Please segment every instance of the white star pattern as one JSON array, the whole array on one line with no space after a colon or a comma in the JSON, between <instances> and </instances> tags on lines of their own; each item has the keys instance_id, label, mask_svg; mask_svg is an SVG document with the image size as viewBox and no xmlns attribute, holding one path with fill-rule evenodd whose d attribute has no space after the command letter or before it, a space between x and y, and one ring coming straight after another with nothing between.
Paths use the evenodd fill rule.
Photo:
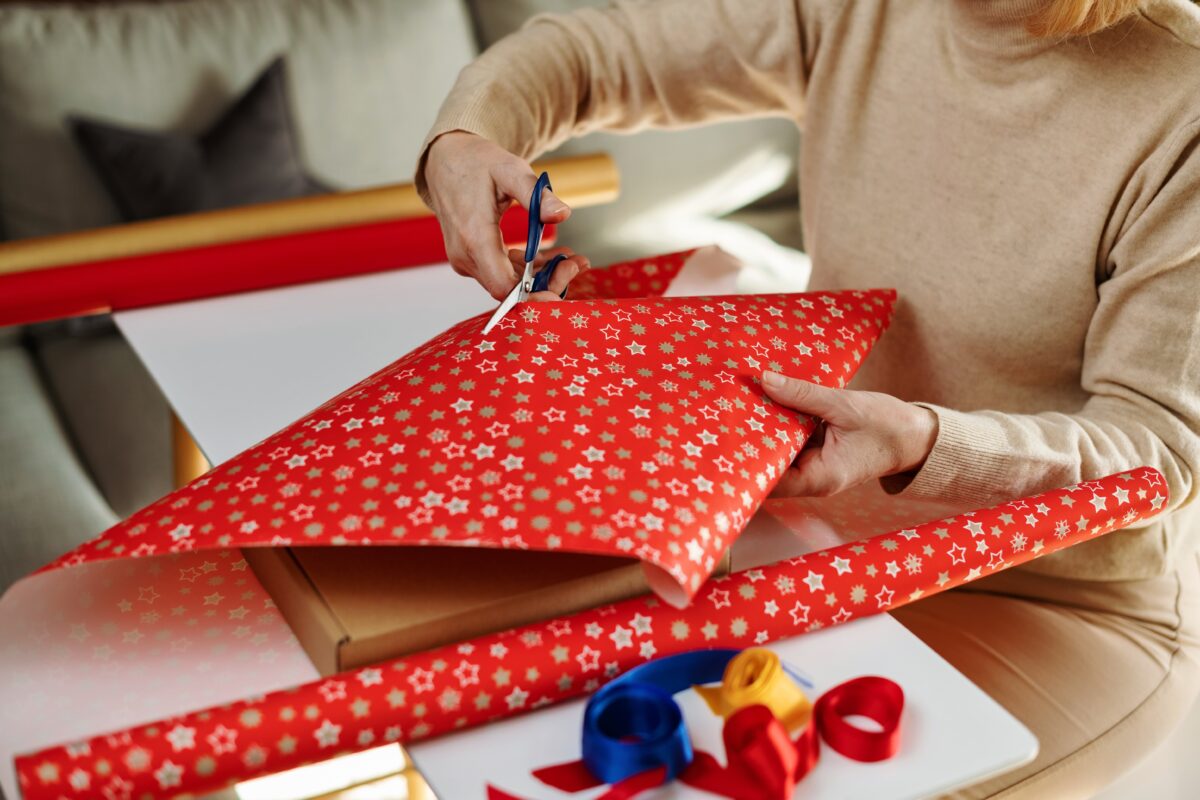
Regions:
<instances>
[{"instance_id":1,"label":"white star pattern","mask_svg":"<svg viewBox=\"0 0 1200 800\"><path fill-rule=\"evenodd\" d=\"M635 552L675 576L697 599L684 610L644 597L405 658L286 691L83 742L89 760L62 767L71 757L65 747L19 757L16 767L31 800L62 795L61 782L76 786L126 785L132 796L164 790L186 791L197 749L220 775L289 768L309 750L419 739L587 691L645 659L700 646L743 646L845 622L1127 524L1167 502L1152 489L1112 516L1100 516L1095 497L1120 502L1111 478L1089 483L1079 497L1093 497L1079 529L1055 539L1067 491L858 541L743 574L701 583L804 438L806 421L763 401L753 375L739 371L747 358L778 361L792 372L807 337L812 380L833 362L843 383L877 337L891 300L884 292L754 298L574 302L567 314L535 308L536 325L514 316L480 348L479 318L459 326L282 432L62 559L59 567L104 558L216 547L232 533L240 545L305 536L311 543L394 541L396 527L404 527L404 544L488 542L508 547L559 547L602 553ZM245 624L248 600L232 583L201 579L208 552L187 553L187 575L168 572L181 588L195 587L193 607L231 617L230 630ZM115 614L130 615L114 634L137 632L138 616L170 614L173 606L161 582L149 583L150 594L112 599ZM1161 478L1143 469L1122 477L1129 489L1162 487ZM604 354L608 337L613 348L643 347L651 358ZM391 709L394 725L372 728L371 708ZM1007 556L999 547L1019 534L1035 544ZM603 372L633 357L647 375ZM498 366L486 379L472 365L485 351ZM93 648L98 629L78 626L79 645ZM1021 530L1001 518L1021 508ZM581 500L583 489L599 492L598 505ZM588 463L590 474L577 479L570 470ZM338 495L312 492L317 488L346 487ZM477 454L482 439L496 451ZM103 762L104 776L88 771Z\"/></svg>"},{"instance_id":2,"label":"white star pattern","mask_svg":"<svg viewBox=\"0 0 1200 800\"><path fill-rule=\"evenodd\" d=\"M598 676L609 678L648 659L701 646L741 647L832 625L907 602L1119 526L1122 522L1104 517L1080 517L1084 528L1046 546L1046 535L1056 530L1062 516L1051 511L1032 528L1016 527L1015 503L971 515L986 529L999 528L1001 537L1033 537L1035 546L1006 558L998 548L981 548L962 518L916 526L915 537L884 533L777 564L710 581L693 604L684 609L670 608L651 596L434 650L271 696L204 711L174 721L17 758L17 769L30 788L30 800L57 796L55 784L95 785L100 781L121 781L137 791L181 790L190 773L170 758L176 748L206 741L213 759L238 759L238 770L265 762L261 753L277 752L271 770L293 766L299 736L311 736L319 748L337 748L353 741L364 747L377 740L368 711L373 704L389 708L400 723L385 729L384 741L412 741L596 689ZM861 577L824 574L820 604L795 601L795 585L814 573L806 563L839 563L838 558L864 565ZM1157 473L1143 470L1086 484L1097 493L1114 481L1138 481L1147 486ZM1147 491L1133 510L1136 519L1152 514L1153 495ZM906 569L885 584L880 564L905 563ZM1047 508L1070 508L1057 502L1070 488L1045 494ZM278 725L263 726L263 719L278 719L292 708L283 736ZM352 709L338 724L321 709ZM431 694L434 703L408 701L408 691ZM87 764L104 762L110 771L102 776L89 772ZM78 762L77 753L89 753L87 762ZM540 644L553 639L560 643L552 648Z\"/></svg>"}]
</instances>

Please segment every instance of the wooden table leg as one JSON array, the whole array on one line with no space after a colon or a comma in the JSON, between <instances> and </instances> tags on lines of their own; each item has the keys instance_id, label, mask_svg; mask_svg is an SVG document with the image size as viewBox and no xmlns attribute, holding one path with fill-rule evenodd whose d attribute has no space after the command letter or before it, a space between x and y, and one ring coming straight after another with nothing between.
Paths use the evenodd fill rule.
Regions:
<instances>
[{"instance_id":1,"label":"wooden table leg","mask_svg":"<svg viewBox=\"0 0 1200 800\"><path fill-rule=\"evenodd\" d=\"M210 469L209 463L189 433L176 414L171 412L174 484L177 488L183 486L202 475Z\"/></svg>"}]
</instances>

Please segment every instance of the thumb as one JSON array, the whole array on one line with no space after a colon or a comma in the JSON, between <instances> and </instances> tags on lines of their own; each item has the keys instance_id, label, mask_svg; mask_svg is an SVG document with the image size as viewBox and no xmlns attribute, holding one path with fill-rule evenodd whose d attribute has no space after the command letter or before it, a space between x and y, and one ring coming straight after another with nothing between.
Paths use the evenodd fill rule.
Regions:
<instances>
[{"instance_id":1,"label":"thumb","mask_svg":"<svg viewBox=\"0 0 1200 800\"><path fill-rule=\"evenodd\" d=\"M762 384L766 393L770 398L787 407L827 420L836 415L842 405L840 390L829 388L805 380L789 377L770 371L763 371Z\"/></svg>"},{"instance_id":2,"label":"thumb","mask_svg":"<svg viewBox=\"0 0 1200 800\"><path fill-rule=\"evenodd\" d=\"M528 210L531 203L532 196L538 177L529 166L522 161L515 159L500 170L494 178L497 188ZM559 223L564 221L571 215L571 209L548 188L543 191L540 208L540 221L544 223Z\"/></svg>"}]
</instances>

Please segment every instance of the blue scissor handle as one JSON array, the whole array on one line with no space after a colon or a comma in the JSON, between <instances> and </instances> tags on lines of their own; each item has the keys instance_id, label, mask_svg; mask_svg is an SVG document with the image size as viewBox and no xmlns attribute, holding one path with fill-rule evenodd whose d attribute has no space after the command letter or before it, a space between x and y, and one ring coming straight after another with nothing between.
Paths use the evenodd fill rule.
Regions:
<instances>
[{"instance_id":1,"label":"blue scissor handle","mask_svg":"<svg viewBox=\"0 0 1200 800\"><path fill-rule=\"evenodd\" d=\"M548 262L544 266L541 270L534 275L531 287L531 293L548 290L550 280L555 270L560 263L568 257L566 254L560 254L555 256ZM560 294L560 298L565 298L567 293L565 288Z\"/></svg>"},{"instance_id":2,"label":"blue scissor handle","mask_svg":"<svg viewBox=\"0 0 1200 800\"><path fill-rule=\"evenodd\" d=\"M529 220L525 258L526 264L533 261L539 249L544 226L540 219L540 208L543 191L547 189L552 189L549 177L547 172L542 172L535 185L528 210Z\"/></svg>"}]
</instances>

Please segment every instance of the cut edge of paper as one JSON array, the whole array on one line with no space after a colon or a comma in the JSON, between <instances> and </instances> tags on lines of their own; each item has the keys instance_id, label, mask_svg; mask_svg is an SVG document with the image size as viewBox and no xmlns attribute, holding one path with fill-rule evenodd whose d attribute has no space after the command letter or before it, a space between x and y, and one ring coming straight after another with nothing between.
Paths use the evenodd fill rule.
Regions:
<instances>
[{"instance_id":1,"label":"cut edge of paper","mask_svg":"<svg viewBox=\"0 0 1200 800\"><path fill-rule=\"evenodd\" d=\"M711 296L730 294L738 294L738 278L745 265L734 256L714 244L700 247L685 261L677 275L673 278L664 294L665 297Z\"/></svg>"}]
</instances>

